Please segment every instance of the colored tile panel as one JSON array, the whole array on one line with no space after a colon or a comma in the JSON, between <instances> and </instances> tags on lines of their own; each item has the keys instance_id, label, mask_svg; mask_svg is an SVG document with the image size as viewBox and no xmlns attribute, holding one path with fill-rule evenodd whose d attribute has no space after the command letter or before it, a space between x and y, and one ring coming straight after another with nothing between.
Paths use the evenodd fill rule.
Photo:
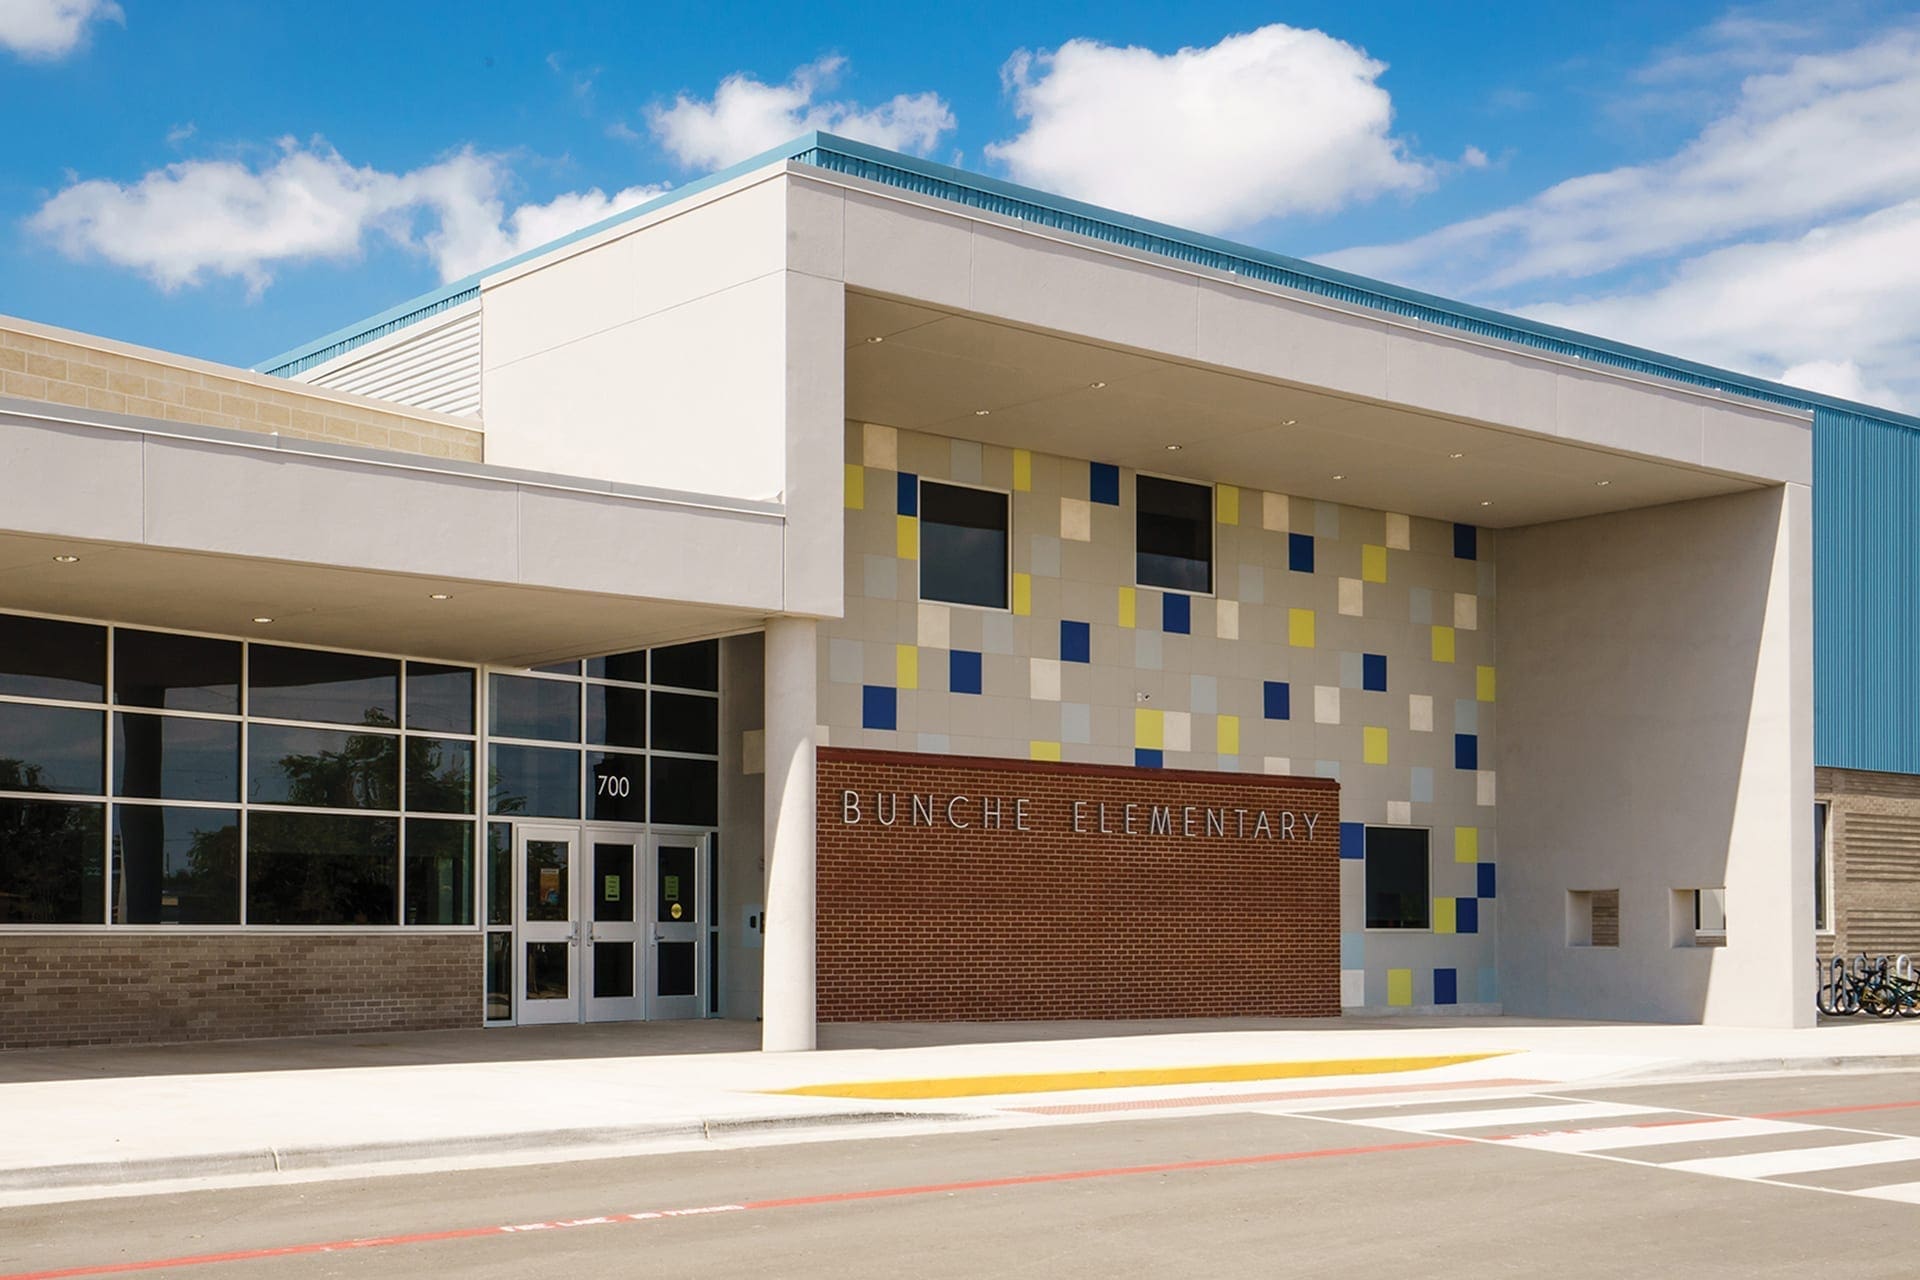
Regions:
<instances>
[{"instance_id":1,"label":"colored tile panel","mask_svg":"<svg viewBox=\"0 0 1920 1280\"><path fill-rule=\"evenodd\" d=\"M1134 735L1136 748L1151 749L1161 749L1164 745L1164 716L1161 710L1144 708L1136 708L1134 721L1135 729Z\"/></svg>"},{"instance_id":2,"label":"colored tile panel","mask_svg":"<svg viewBox=\"0 0 1920 1280\"><path fill-rule=\"evenodd\" d=\"M1496 701L1496 675L1494 666L1476 666L1476 697L1478 701L1490 703Z\"/></svg>"},{"instance_id":3,"label":"colored tile panel","mask_svg":"<svg viewBox=\"0 0 1920 1280\"><path fill-rule=\"evenodd\" d=\"M1135 750L1135 767L1157 769L1163 767L1163 752L1158 749L1149 749L1141 748Z\"/></svg>"},{"instance_id":4,"label":"colored tile panel","mask_svg":"<svg viewBox=\"0 0 1920 1280\"><path fill-rule=\"evenodd\" d=\"M1117 624L1125 628L1132 628L1136 626L1137 603L1137 590L1132 587L1120 587L1117 593Z\"/></svg>"},{"instance_id":5,"label":"colored tile panel","mask_svg":"<svg viewBox=\"0 0 1920 1280\"><path fill-rule=\"evenodd\" d=\"M1383 654L1363 654L1362 689L1370 691L1387 691L1387 657Z\"/></svg>"},{"instance_id":6,"label":"colored tile panel","mask_svg":"<svg viewBox=\"0 0 1920 1280\"><path fill-rule=\"evenodd\" d=\"M1191 597L1180 593L1168 592L1162 596L1163 631L1175 634L1191 634Z\"/></svg>"},{"instance_id":7,"label":"colored tile panel","mask_svg":"<svg viewBox=\"0 0 1920 1280\"><path fill-rule=\"evenodd\" d=\"M1434 972L1434 1004L1439 1005L1454 1005L1458 1003L1457 970L1450 968L1436 968Z\"/></svg>"},{"instance_id":8,"label":"colored tile panel","mask_svg":"<svg viewBox=\"0 0 1920 1280\"><path fill-rule=\"evenodd\" d=\"M1240 491L1235 485L1216 485L1215 494L1216 520L1220 525L1237 526L1240 521Z\"/></svg>"},{"instance_id":9,"label":"colored tile panel","mask_svg":"<svg viewBox=\"0 0 1920 1280\"><path fill-rule=\"evenodd\" d=\"M1065 662L1090 663L1090 624L1083 621L1063 620L1060 625L1060 659Z\"/></svg>"},{"instance_id":10,"label":"colored tile panel","mask_svg":"<svg viewBox=\"0 0 1920 1280\"><path fill-rule=\"evenodd\" d=\"M1448 626L1433 626L1431 633L1431 654L1433 662L1444 663L1452 663L1455 659L1455 630Z\"/></svg>"},{"instance_id":11,"label":"colored tile panel","mask_svg":"<svg viewBox=\"0 0 1920 1280\"><path fill-rule=\"evenodd\" d=\"M904 516L917 516L918 486L918 476L913 473L900 472L897 476L897 514Z\"/></svg>"},{"instance_id":12,"label":"colored tile panel","mask_svg":"<svg viewBox=\"0 0 1920 1280\"><path fill-rule=\"evenodd\" d=\"M1288 566L1291 571L1305 573L1314 573L1315 560L1314 539L1312 535L1301 533L1288 533Z\"/></svg>"},{"instance_id":13,"label":"colored tile panel","mask_svg":"<svg viewBox=\"0 0 1920 1280\"><path fill-rule=\"evenodd\" d=\"M1289 644L1295 647L1310 648L1315 647L1315 613L1311 610L1294 608L1288 610Z\"/></svg>"},{"instance_id":14,"label":"colored tile panel","mask_svg":"<svg viewBox=\"0 0 1920 1280\"><path fill-rule=\"evenodd\" d=\"M1354 822L1341 822L1340 827L1340 858L1345 859L1365 859L1365 824Z\"/></svg>"},{"instance_id":15,"label":"colored tile panel","mask_svg":"<svg viewBox=\"0 0 1920 1280\"><path fill-rule=\"evenodd\" d=\"M916 645L901 644L896 646L896 687L902 689L918 689L919 650Z\"/></svg>"},{"instance_id":16,"label":"colored tile panel","mask_svg":"<svg viewBox=\"0 0 1920 1280\"><path fill-rule=\"evenodd\" d=\"M1477 864L1477 880L1476 893L1479 898L1492 899L1496 898L1496 864L1484 862Z\"/></svg>"},{"instance_id":17,"label":"colored tile panel","mask_svg":"<svg viewBox=\"0 0 1920 1280\"><path fill-rule=\"evenodd\" d=\"M864 509L865 497L865 468L859 464L849 463L844 467L845 477L845 508L855 510Z\"/></svg>"},{"instance_id":18,"label":"colored tile panel","mask_svg":"<svg viewBox=\"0 0 1920 1280\"><path fill-rule=\"evenodd\" d=\"M1453 554L1456 559L1477 560L1477 527L1468 524L1454 523L1453 528Z\"/></svg>"},{"instance_id":19,"label":"colored tile panel","mask_svg":"<svg viewBox=\"0 0 1920 1280\"><path fill-rule=\"evenodd\" d=\"M1432 924L1432 932L1436 934L1452 934L1456 932L1456 899L1449 897L1441 897L1433 899Z\"/></svg>"},{"instance_id":20,"label":"colored tile panel","mask_svg":"<svg viewBox=\"0 0 1920 1280\"><path fill-rule=\"evenodd\" d=\"M949 690L954 693L978 695L982 693L982 656L980 652L956 649L949 652Z\"/></svg>"},{"instance_id":21,"label":"colored tile panel","mask_svg":"<svg viewBox=\"0 0 1920 1280\"><path fill-rule=\"evenodd\" d=\"M1477 770L1478 766L1478 754L1477 735L1467 734L1455 734L1455 769Z\"/></svg>"},{"instance_id":22,"label":"colored tile panel","mask_svg":"<svg viewBox=\"0 0 1920 1280\"><path fill-rule=\"evenodd\" d=\"M1389 733L1386 727L1366 726L1363 730L1363 762L1370 765L1385 765L1389 763Z\"/></svg>"},{"instance_id":23,"label":"colored tile panel","mask_svg":"<svg viewBox=\"0 0 1920 1280\"><path fill-rule=\"evenodd\" d=\"M1361 577L1364 582L1383 583L1387 582L1387 558L1386 547L1368 544L1362 546L1362 568Z\"/></svg>"},{"instance_id":24,"label":"colored tile panel","mask_svg":"<svg viewBox=\"0 0 1920 1280\"><path fill-rule=\"evenodd\" d=\"M1478 862L1478 828L1455 826L1454 831L1454 859L1456 863L1472 864Z\"/></svg>"},{"instance_id":25,"label":"colored tile panel","mask_svg":"<svg viewBox=\"0 0 1920 1280\"><path fill-rule=\"evenodd\" d=\"M1090 464L1089 500L1095 503L1118 506L1119 502L1119 469L1115 465L1095 462Z\"/></svg>"},{"instance_id":26,"label":"colored tile panel","mask_svg":"<svg viewBox=\"0 0 1920 1280\"><path fill-rule=\"evenodd\" d=\"M862 716L862 728L872 730L895 730L897 726L897 694L894 688L868 685L863 687Z\"/></svg>"},{"instance_id":27,"label":"colored tile panel","mask_svg":"<svg viewBox=\"0 0 1920 1280\"><path fill-rule=\"evenodd\" d=\"M1412 1005L1412 970L1408 968L1390 968L1387 972L1387 982L1388 1004L1393 1007L1408 1007Z\"/></svg>"},{"instance_id":28,"label":"colored tile panel","mask_svg":"<svg viewBox=\"0 0 1920 1280\"><path fill-rule=\"evenodd\" d=\"M918 521L916 517L907 515L898 515L896 519L896 555L903 560L918 560L919 538Z\"/></svg>"},{"instance_id":29,"label":"colored tile panel","mask_svg":"<svg viewBox=\"0 0 1920 1280\"><path fill-rule=\"evenodd\" d=\"M1343 970L1361 969L1364 965L1364 949L1365 933L1357 931L1343 931L1340 936L1341 958L1340 964Z\"/></svg>"},{"instance_id":30,"label":"colored tile panel","mask_svg":"<svg viewBox=\"0 0 1920 1280\"><path fill-rule=\"evenodd\" d=\"M1034 760L1059 762L1062 758L1062 748L1060 742L1034 740L1030 742L1030 759Z\"/></svg>"},{"instance_id":31,"label":"colored tile panel","mask_svg":"<svg viewBox=\"0 0 1920 1280\"><path fill-rule=\"evenodd\" d=\"M1013 488L1019 492L1030 492L1032 487L1032 458L1031 451L1024 449L1014 449L1012 457Z\"/></svg>"},{"instance_id":32,"label":"colored tile panel","mask_svg":"<svg viewBox=\"0 0 1920 1280\"><path fill-rule=\"evenodd\" d=\"M1455 899L1457 932L1463 934L1478 934L1478 916L1479 900L1475 897L1462 897Z\"/></svg>"},{"instance_id":33,"label":"colored tile panel","mask_svg":"<svg viewBox=\"0 0 1920 1280\"><path fill-rule=\"evenodd\" d=\"M1014 573L1012 577L1012 612L1017 616L1030 616L1032 611L1032 576L1026 573Z\"/></svg>"},{"instance_id":34,"label":"colored tile panel","mask_svg":"<svg viewBox=\"0 0 1920 1280\"><path fill-rule=\"evenodd\" d=\"M1286 682L1266 681L1263 685L1263 714L1265 719L1280 720L1290 720L1290 684Z\"/></svg>"},{"instance_id":35,"label":"colored tile panel","mask_svg":"<svg viewBox=\"0 0 1920 1280\"><path fill-rule=\"evenodd\" d=\"M1230 715L1219 715L1216 720L1216 750L1223 755L1237 755L1240 750L1240 721L1238 716Z\"/></svg>"}]
</instances>

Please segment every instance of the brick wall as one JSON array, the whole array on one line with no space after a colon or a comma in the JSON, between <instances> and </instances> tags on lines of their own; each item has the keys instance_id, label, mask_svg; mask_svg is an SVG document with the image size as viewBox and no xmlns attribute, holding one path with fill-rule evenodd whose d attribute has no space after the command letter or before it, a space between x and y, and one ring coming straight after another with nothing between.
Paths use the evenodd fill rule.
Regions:
<instances>
[{"instance_id":1,"label":"brick wall","mask_svg":"<svg viewBox=\"0 0 1920 1280\"><path fill-rule=\"evenodd\" d=\"M831 748L819 749L818 996L822 1021L993 1020L1207 1016L1326 1016L1340 1012L1339 786L1328 779L1122 768ZM1283 809L1295 815L1293 840L1254 834L1259 811L1278 829ZM880 825L875 793L899 796L894 826ZM916 822L909 796L935 797L933 823ZM1170 806L1168 834L1148 834L1152 806ZM989 830L981 797L1001 799L1001 826ZM843 792L860 795L861 821L845 822ZM1208 832L1206 810L1220 811L1224 834ZM1080 833L1073 830L1075 800L1086 802ZM1022 796L1030 831L1014 830ZM947 804L964 796L953 816L968 828L949 825ZM1139 834L1123 834L1129 803ZM1112 835L1097 832L1102 801Z\"/></svg>"},{"instance_id":2,"label":"brick wall","mask_svg":"<svg viewBox=\"0 0 1920 1280\"><path fill-rule=\"evenodd\" d=\"M386 404L343 393L323 391L248 371L0 316L0 395L168 421L267 433L468 461L482 461L482 433L445 415Z\"/></svg>"},{"instance_id":3,"label":"brick wall","mask_svg":"<svg viewBox=\"0 0 1920 1280\"><path fill-rule=\"evenodd\" d=\"M1832 863L1833 915L1831 933L1816 936L1819 956L1906 953L1920 960L1920 776L1822 768L1816 771L1815 798L1830 805L1828 856Z\"/></svg>"},{"instance_id":4,"label":"brick wall","mask_svg":"<svg viewBox=\"0 0 1920 1280\"><path fill-rule=\"evenodd\" d=\"M354 936L262 933L219 935L0 935L0 1049L90 1044L158 1043L237 1038L473 1027L481 1024L481 940L478 934L370 934Z\"/></svg>"}]
</instances>

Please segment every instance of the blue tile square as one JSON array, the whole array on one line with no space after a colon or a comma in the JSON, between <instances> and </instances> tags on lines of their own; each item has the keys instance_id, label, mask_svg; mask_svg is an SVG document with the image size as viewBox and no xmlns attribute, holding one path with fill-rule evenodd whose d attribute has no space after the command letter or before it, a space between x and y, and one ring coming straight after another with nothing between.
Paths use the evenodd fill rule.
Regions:
<instances>
[{"instance_id":1,"label":"blue tile square","mask_svg":"<svg viewBox=\"0 0 1920 1280\"><path fill-rule=\"evenodd\" d=\"M912 473L900 472L897 477L897 500L898 514L906 516L917 516L918 498L918 476Z\"/></svg>"},{"instance_id":2,"label":"blue tile square","mask_svg":"<svg viewBox=\"0 0 1920 1280\"><path fill-rule=\"evenodd\" d=\"M1169 633L1184 634L1191 634L1191 597L1181 594L1169 592L1163 595L1163 630Z\"/></svg>"},{"instance_id":3,"label":"blue tile square","mask_svg":"<svg viewBox=\"0 0 1920 1280\"><path fill-rule=\"evenodd\" d=\"M1340 934L1341 958L1341 969L1359 969L1364 967L1364 932L1344 931Z\"/></svg>"},{"instance_id":4,"label":"blue tile square","mask_svg":"<svg viewBox=\"0 0 1920 1280\"><path fill-rule=\"evenodd\" d=\"M951 693L982 694L982 656L980 652L954 649L950 651L950 675L949 686Z\"/></svg>"},{"instance_id":5,"label":"blue tile square","mask_svg":"<svg viewBox=\"0 0 1920 1280\"><path fill-rule=\"evenodd\" d=\"M1363 668L1362 689L1372 691L1386 691L1388 687L1387 682L1387 655L1369 653L1362 656Z\"/></svg>"},{"instance_id":6,"label":"blue tile square","mask_svg":"<svg viewBox=\"0 0 1920 1280\"><path fill-rule=\"evenodd\" d=\"M1455 558L1469 560L1477 560L1477 528L1469 524L1455 523L1453 527L1453 545Z\"/></svg>"},{"instance_id":7,"label":"blue tile square","mask_svg":"<svg viewBox=\"0 0 1920 1280\"><path fill-rule=\"evenodd\" d=\"M1266 681L1264 685L1264 719L1286 720L1290 718L1290 685L1286 682Z\"/></svg>"},{"instance_id":8,"label":"blue tile square","mask_svg":"<svg viewBox=\"0 0 1920 1280\"><path fill-rule=\"evenodd\" d=\"M1113 505L1119 505L1119 468L1115 465L1095 462L1090 464L1090 478L1089 497L1092 502Z\"/></svg>"},{"instance_id":9,"label":"blue tile square","mask_svg":"<svg viewBox=\"0 0 1920 1280\"><path fill-rule=\"evenodd\" d=\"M862 727L866 729L893 730L897 729L897 691L891 687L863 685Z\"/></svg>"},{"instance_id":10,"label":"blue tile square","mask_svg":"<svg viewBox=\"0 0 1920 1280\"><path fill-rule=\"evenodd\" d=\"M1135 765L1139 768L1157 769L1163 767L1163 752L1158 749L1135 748Z\"/></svg>"},{"instance_id":11,"label":"blue tile square","mask_svg":"<svg viewBox=\"0 0 1920 1280\"><path fill-rule=\"evenodd\" d=\"M1477 864L1477 897L1485 899L1494 899L1496 895L1496 864L1484 862Z\"/></svg>"},{"instance_id":12,"label":"blue tile square","mask_svg":"<svg viewBox=\"0 0 1920 1280\"><path fill-rule=\"evenodd\" d=\"M1315 560L1314 539L1311 535L1300 533L1289 533L1288 538L1288 549L1289 569L1294 572L1313 573Z\"/></svg>"},{"instance_id":13,"label":"blue tile square","mask_svg":"<svg viewBox=\"0 0 1920 1280\"><path fill-rule=\"evenodd\" d=\"M1471 734L1455 734L1455 769L1478 770L1477 735Z\"/></svg>"},{"instance_id":14,"label":"blue tile square","mask_svg":"<svg viewBox=\"0 0 1920 1280\"><path fill-rule=\"evenodd\" d=\"M1345 859L1365 859L1365 828L1363 823L1341 822L1340 827L1340 858Z\"/></svg>"},{"instance_id":15,"label":"blue tile square","mask_svg":"<svg viewBox=\"0 0 1920 1280\"><path fill-rule=\"evenodd\" d=\"M1458 1003L1457 971L1452 968L1435 968L1433 983L1435 1005L1453 1005Z\"/></svg>"},{"instance_id":16,"label":"blue tile square","mask_svg":"<svg viewBox=\"0 0 1920 1280\"><path fill-rule=\"evenodd\" d=\"M1063 620L1060 625L1060 659L1067 662L1090 663L1090 624L1082 621Z\"/></svg>"},{"instance_id":17,"label":"blue tile square","mask_svg":"<svg viewBox=\"0 0 1920 1280\"><path fill-rule=\"evenodd\" d=\"M1461 897L1456 899L1456 918L1455 922L1456 932L1462 934L1478 934L1478 909L1479 899L1474 897Z\"/></svg>"}]
</instances>

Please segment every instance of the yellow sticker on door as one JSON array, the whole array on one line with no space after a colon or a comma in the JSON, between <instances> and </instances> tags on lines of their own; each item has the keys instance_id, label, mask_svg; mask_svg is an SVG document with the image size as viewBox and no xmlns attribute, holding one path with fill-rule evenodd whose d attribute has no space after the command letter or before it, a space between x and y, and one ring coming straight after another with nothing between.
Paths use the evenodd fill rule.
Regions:
<instances>
[{"instance_id":1,"label":"yellow sticker on door","mask_svg":"<svg viewBox=\"0 0 1920 1280\"><path fill-rule=\"evenodd\" d=\"M670 914L673 919L677 920L681 918L683 911L682 905L676 901L670 908Z\"/></svg>"}]
</instances>

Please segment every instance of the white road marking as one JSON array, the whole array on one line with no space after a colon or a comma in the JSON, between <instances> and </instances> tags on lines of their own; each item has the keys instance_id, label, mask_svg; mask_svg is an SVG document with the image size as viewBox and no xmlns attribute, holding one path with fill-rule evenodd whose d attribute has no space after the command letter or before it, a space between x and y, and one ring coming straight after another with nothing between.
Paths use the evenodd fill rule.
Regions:
<instances>
[{"instance_id":1,"label":"white road marking","mask_svg":"<svg viewBox=\"0 0 1920 1280\"><path fill-rule=\"evenodd\" d=\"M1765 1119L1733 1119L1688 1121L1668 1124L1626 1126L1521 1136L1505 1140L1503 1144L1538 1150L1580 1154L1699 1142L1707 1142L1790 1133L1819 1131L1817 1126Z\"/></svg>"},{"instance_id":2,"label":"white road marking","mask_svg":"<svg viewBox=\"0 0 1920 1280\"><path fill-rule=\"evenodd\" d=\"M1667 1163L1663 1167L1691 1172L1741 1178L1768 1178L1788 1174L1860 1167L1920 1159L1920 1137L1880 1141L1705 1158Z\"/></svg>"},{"instance_id":3,"label":"white road marking","mask_svg":"<svg viewBox=\"0 0 1920 1280\"><path fill-rule=\"evenodd\" d=\"M1391 1130L1422 1133L1485 1128L1523 1129L1532 1126L1544 1126L1576 1121L1659 1114L1666 1109L1606 1102L1557 1102L1553 1104L1483 1110L1448 1111L1405 1115L1387 1115L1357 1119L1352 1122Z\"/></svg>"}]
</instances>

